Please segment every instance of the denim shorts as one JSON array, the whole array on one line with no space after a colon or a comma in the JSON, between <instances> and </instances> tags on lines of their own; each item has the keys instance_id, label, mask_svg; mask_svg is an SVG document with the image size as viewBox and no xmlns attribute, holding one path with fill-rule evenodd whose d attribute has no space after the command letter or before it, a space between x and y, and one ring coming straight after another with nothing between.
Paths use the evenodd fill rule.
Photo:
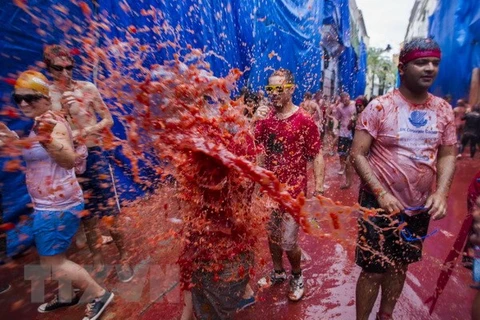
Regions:
<instances>
[{"instance_id":1,"label":"denim shorts","mask_svg":"<svg viewBox=\"0 0 480 320\"><path fill-rule=\"evenodd\" d=\"M80 221L79 215L84 208L84 203L80 204L65 210L59 211L35 210L33 214L33 231L35 244L39 255L42 256L52 256L66 252L70 245L78 229Z\"/></svg>"}]
</instances>

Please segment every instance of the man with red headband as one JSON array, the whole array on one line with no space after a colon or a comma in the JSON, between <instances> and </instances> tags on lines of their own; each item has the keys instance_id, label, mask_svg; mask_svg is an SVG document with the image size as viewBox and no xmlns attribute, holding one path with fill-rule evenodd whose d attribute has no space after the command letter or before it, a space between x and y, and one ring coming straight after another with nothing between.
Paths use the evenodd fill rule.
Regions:
<instances>
[{"instance_id":1,"label":"man with red headband","mask_svg":"<svg viewBox=\"0 0 480 320\"><path fill-rule=\"evenodd\" d=\"M63 112L71 127L74 140L86 145L88 149L88 155L86 169L82 174L77 174L85 197L85 208L90 213L82 219L82 224L85 229L87 243L92 253L96 272L99 277L106 277L106 270L99 242L99 234L97 229L98 219L107 216L114 216L113 223L109 229L112 239L119 251L121 264L117 274L120 281L129 282L133 277L133 271L128 262L129 258L128 250L126 250L123 235L120 231L117 216L120 210L115 192L114 182L109 163L108 155L103 147L104 134L113 124L112 116L95 85L90 82L73 80L72 76L74 65L74 60L68 49L59 45L46 46L44 53L44 61L54 81L50 88L50 96L52 100L52 110Z\"/></svg>"},{"instance_id":2,"label":"man with red headband","mask_svg":"<svg viewBox=\"0 0 480 320\"><path fill-rule=\"evenodd\" d=\"M352 159L354 166L362 181L359 198L360 206L379 209L376 215L372 217L359 219L359 234L356 253L356 263L363 268L356 286L356 304L357 320L367 320L372 310L380 289L382 290L380 308L376 318L380 320L392 319L393 310L404 286L408 265L421 259L423 241L426 237L430 218L437 220L446 217L447 197L455 168L455 145L456 141L454 117L451 107L446 101L427 93L437 75L441 56L439 45L434 40L417 38L407 42L401 52L398 68L401 80L400 88L372 101L358 118L352 153Z\"/></svg>"}]
</instances>

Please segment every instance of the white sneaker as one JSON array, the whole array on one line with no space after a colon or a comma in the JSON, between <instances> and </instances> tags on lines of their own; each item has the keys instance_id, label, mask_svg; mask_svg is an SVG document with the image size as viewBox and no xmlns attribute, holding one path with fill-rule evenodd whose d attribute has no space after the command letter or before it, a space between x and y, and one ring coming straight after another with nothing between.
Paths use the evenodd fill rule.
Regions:
<instances>
[{"instance_id":1,"label":"white sneaker","mask_svg":"<svg viewBox=\"0 0 480 320\"><path fill-rule=\"evenodd\" d=\"M301 276L296 279L296 278L292 276L290 283L288 297L291 301L298 301L303 297L305 289L304 286L303 274Z\"/></svg>"},{"instance_id":2,"label":"white sneaker","mask_svg":"<svg viewBox=\"0 0 480 320\"><path fill-rule=\"evenodd\" d=\"M340 170L339 172L338 170L338 175L343 175L345 173L344 170Z\"/></svg>"}]
</instances>

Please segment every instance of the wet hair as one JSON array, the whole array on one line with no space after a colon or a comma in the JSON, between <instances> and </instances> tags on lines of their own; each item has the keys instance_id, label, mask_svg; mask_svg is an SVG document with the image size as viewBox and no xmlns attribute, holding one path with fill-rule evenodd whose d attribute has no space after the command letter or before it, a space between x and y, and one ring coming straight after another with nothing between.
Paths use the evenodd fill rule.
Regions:
<instances>
[{"instance_id":1,"label":"wet hair","mask_svg":"<svg viewBox=\"0 0 480 320\"><path fill-rule=\"evenodd\" d=\"M460 106L462 107L466 106L466 104L464 100L462 99L458 99L460 100L457 100L456 106Z\"/></svg>"},{"instance_id":2,"label":"wet hair","mask_svg":"<svg viewBox=\"0 0 480 320\"><path fill-rule=\"evenodd\" d=\"M441 51L440 47L436 41L430 38L413 38L404 44L404 47L400 50L399 61L403 61L405 57L409 54L414 51Z\"/></svg>"},{"instance_id":3,"label":"wet hair","mask_svg":"<svg viewBox=\"0 0 480 320\"><path fill-rule=\"evenodd\" d=\"M307 100L311 100L313 98L313 94L310 92L306 92L304 95L304 99Z\"/></svg>"},{"instance_id":4,"label":"wet hair","mask_svg":"<svg viewBox=\"0 0 480 320\"><path fill-rule=\"evenodd\" d=\"M289 84L295 84L295 79L293 74L290 70L282 68L280 68L272 73L272 74L269 78L276 76L281 76L285 77L286 83Z\"/></svg>"},{"instance_id":5,"label":"wet hair","mask_svg":"<svg viewBox=\"0 0 480 320\"><path fill-rule=\"evenodd\" d=\"M366 100L366 97L362 95L358 96L355 100L356 104L362 103L360 104L363 104L361 105L365 107L367 106L369 102L367 98Z\"/></svg>"},{"instance_id":6,"label":"wet hair","mask_svg":"<svg viewBox=\"0 0 480 320\"><path fill-rule=\"evenodd\" d=\"M345 92L341 92L340 94L340 98L344 98L348 96L350 99L350 97L349 93Z\"/></svg>"},{"instance_id":7,"label":"wet hair","mask_svg":"<svg viewBox=\"0 0 480 320\"><path fill-rule=\"evenodd\" d=\"M50 45L45 47L43 57L45 63L47 67L49 67L53 64L53 60L58 57L65 57L71 61L73 63L74 63L74 59L71 54L69 50L65 47L60 45Z\"/></svg>"}]
</instances>

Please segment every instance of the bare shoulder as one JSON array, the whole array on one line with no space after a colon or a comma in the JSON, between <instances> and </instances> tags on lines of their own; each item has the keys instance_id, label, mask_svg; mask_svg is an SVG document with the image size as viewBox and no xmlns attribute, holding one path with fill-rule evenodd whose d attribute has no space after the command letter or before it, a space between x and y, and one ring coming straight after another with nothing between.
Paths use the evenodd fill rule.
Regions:
<instances>
[{"instance_id":1,"label":"bare shoulder","mask_svg":"<svg viewBox=\"0 0 480 320\"><path fill-rule=\"evenodd\" d=\"M76 81L78 88L80 88L82 91L87 92L98 91L98 88L92 82L86 81Z\"/></svg>"}]
</instances>

